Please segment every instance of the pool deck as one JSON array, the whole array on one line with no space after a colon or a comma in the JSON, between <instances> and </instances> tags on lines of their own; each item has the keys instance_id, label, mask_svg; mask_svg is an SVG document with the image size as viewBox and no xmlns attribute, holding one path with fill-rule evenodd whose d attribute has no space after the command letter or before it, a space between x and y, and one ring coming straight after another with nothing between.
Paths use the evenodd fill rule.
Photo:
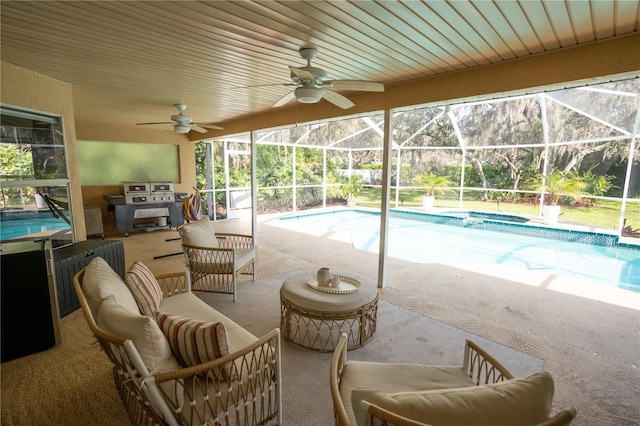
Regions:
<instances>
[{"instance_id":1,"label":"pool deck","mask_svg":"<svg viewBox=\"0 0 640 426\"><path fill-rule=\"evenodd\" d=\"M491 263L478 263L466 262L464 263L445 263L445 265L458 269L480 274L498 279L503 279L533 287L537 287L612 304L640 311L640 293L564 276L560 276L538 271L524 269ZM259 223L284 230L307 235L310 240L313 238L352 244L349 233L332 232L301 226L292 221L278 220L283 217L324 212L334 212L343 209L328 208L284 214L264 215L259 216ZM612 234L611 230L573 224L557 224L555 229ZM631 245L639 245L637 239L626 238L625 240L634 240L625 243ZM259 225L260 233L264 232L265 227ZM542 225L543 220L539 219L538 225ZM377 259L378 253L371 253ZM376 279L376 273L371 279Z\"/></svg>"}]
</instances>

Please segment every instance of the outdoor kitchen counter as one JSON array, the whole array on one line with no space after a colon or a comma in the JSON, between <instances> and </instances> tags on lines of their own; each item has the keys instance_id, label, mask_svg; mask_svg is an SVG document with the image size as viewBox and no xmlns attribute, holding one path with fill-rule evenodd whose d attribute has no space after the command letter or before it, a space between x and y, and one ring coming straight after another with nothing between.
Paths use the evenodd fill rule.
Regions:
<instances>
[{"instance_id":1,"label":"outdoor kitchen counter","mask_svg":"<svg viewBox=\"0 0 640 426\"><path fill-rule=\"evenodd\" d=\"M149 231L159 229L166 229L172 226L177 227L184 223L184 218L182 208L182 201L159 202L145 203L132 203L126 204L124 196L105 195L104 199L114 206L115 210L116 228L117 232L128 236L129 233L135 230L142 230ZM157 218L155 223L146 221L136 224L136 220L150 219ZM165 222L168 216L169 222Z\"/></svg>"}]
</instances>

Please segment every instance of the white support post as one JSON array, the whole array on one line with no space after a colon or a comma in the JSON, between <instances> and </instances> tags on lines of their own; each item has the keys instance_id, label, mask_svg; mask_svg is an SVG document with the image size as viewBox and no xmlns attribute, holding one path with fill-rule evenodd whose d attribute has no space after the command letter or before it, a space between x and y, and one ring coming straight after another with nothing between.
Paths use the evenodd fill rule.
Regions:
<instances>
[{"instance_id":1,"label":"white support post","mask_svg":"<svg viewBox=\"0 0 640 426\"><path fill-rule=\"evenodd\" d=\"M229 170L229 161L228 142L226 139L223 143L224 173L225 171L225 192L226 214L226 218L229 219L229 215L231 208L231 202L229 184L230 179Z\"/></svg>"},{"instance_id":2,"label":"white support post","mask_svg":"<svg viewBox=\"0 0 640 426\"><path fill-rule=\"evenodd\" d=\"M292 175L292 211L297 211L297 172L296 174L297 162L296 160L297 156L297 147L294 145L292 148L292 168L293 166Z\"/></svg>"},{"instance_id":3,"label":"white support post","mask_svg":"<svg viewBox=\"0 0 640 426\"><path fill-rule=\"evenodd\" d=\"M395 198L395 207L398 208L399 204L400 197L399 196L400 188L401 184L400 184L402 176L401 175L401 157L402 147L398 145L397 153L396 170L397 168L396 176L396 180L395 191L396 189Z\"/></svg>"},{"instance_id":4,"label":"white support post","mask_svg":"<svg viewBox=\"0 0 640 426\"><path fill-rule=\"evenodd\" d=\"M461 176L459 186L460 191L458 208L463 209L464 183L465 178L466 156L466 144L464 140L463 136L455 116L451 110L446 106L447 114L454 129L460 147L462 152L461 169Z\"/></svg>"},{"instance_id":5,"label":"white support post","mask_svg":"<svg viewBox=\"0 0 640 426\"><path fill-rule=\"evenodd\" d=\"M621 207L619 216L618 235L621 237L625 222L625 214L631 176L632 168L634 160L634 155L638 139L638 134L640 131L640 96L637 100L638 104L636 112L636 119L634 125L633 134L629 148L628 163L625 178L624 188L623 189Z\"/></svg>"},{"instance_id":6,"label":"white support post","mask_svg":"<svg viewBox=\"0 0 640 426\"><path fill-rule=\"evenodd\" d=\"M257 157L256 153L257 145L256 131L252 131L250 135L251 168L251 199L252 213L251 211L252 221L251 232L254 250L257 248L257 234L258 230L257 225L257 210L258 206L257 199L257 186L256 169ZM254 259L254 278L255 280L256 265L257 259Z\"/></svg>"},{"instance_id":7,"label":"white support post","mask_svg":"<svg viewBox=\"0 0 640 426\"><path fill-rule=\"evenodd\" d=\"M541 95L538 95L539 102L541 110L541 118L543 131L544 151L543 169L542 174L543 176L542 181L542 185L546 185L546 177L548 172L549 150L549 130L545 96ZM541 191L540 197L539 212L539 216L543 215L542 214L545 198L545 193Z\"/></svg>"},{"instance_id":8,"label":"white support post","mask_svg":"<svg viewBox=\"0 0 640 426\"><path fill-rule=\"evenodd\" d=\"M217 217L215 206L215 192L214 181L213 177L215 168L213 162L213 142L214 141L210 140L205 141L206 151L206 168L205 166L206 174L206 186L205 190L209 190L207 198L207 210L210 216L213 214L213 220L216 221Z\"/></svg>"},{"instance_id":9,"label":"white support post","mask_svg":"<svg viewBox=\"0 0 640 426\"><path fill-rule=\"evenodd\" d=\"M387 257L388 235L390 192L392 153L392 137L391 133L392 119L392 111L388 108L384 113L383 164L381 207L380 234L379 258L378 265L378 287L383 288L386 284L386 269Z\"/></svg>"},{"instance_id":10,"label":"white support post","mask_svg":"<svg viewBox=\"0 0 640 426\"><path fill-rule=\"evenodd\" d=\"M327 150L325 146L322 151L323 153L323 172L322 183L323 181L322 187L323 195L322 193L323 203L323 208L326 208L327 204L326 205L327 197L327 175L326 171L327 165Z\"/></svg>"}]
</instances>

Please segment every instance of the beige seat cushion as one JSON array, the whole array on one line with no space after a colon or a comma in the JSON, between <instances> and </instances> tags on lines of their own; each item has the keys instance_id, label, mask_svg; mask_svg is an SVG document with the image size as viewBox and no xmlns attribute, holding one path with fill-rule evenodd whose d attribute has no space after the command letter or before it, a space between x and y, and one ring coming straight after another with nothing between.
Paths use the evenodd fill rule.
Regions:
<instances>
[{"instance_id":1,"label":"beige seat cushion","mask_svg":"<svg viewBox=\"0 0 640 426\"><path fill-rule=\"evenodd\" d=\"M129 339L133 342L144 364L151 373L177 369L182 368L174 356L167 339L156 322L155 318L132 312L120 305L114 297L110 296L100 305L97 318L100 326L107 332Z\"/></svg>"},{"instance_id":2,"label":"beige seat cushion","mask_svg":"<svg viewBox=\"0 0 640 426\"><path fill-rule=\"evenodd\" d=\"M229 352L232 353L245 347L253 343L258 340L255 336L227 317L219 312L213 309L193 293L189 292L162 299L160 306L160 311L185 317L213 323L221 322L225 324L226 331L229 344Z\"/></svg>"},{"instance_id":3,"label":"beige seat cushion","mask_svg":"<svg viewBox=\"0 0 640 426\"><path fill-rule=\"evenodd\" d=\"M209 256L205 255L200 259L194 256L190 261L190 269L199 273L222 274L231 274L240 270L253 260L255 256L254 249L233 249L235 257L235 271L233 268L234 264L230 252L229 255L223 254L213 255ZM221 259L218 261L213 259Z\"/></svg>"},{"instance_id":4,"label":"beige seat cushion","mask_svg":"<svg viewBox=\"0 0 640 426\"><path fill-rule=\"evenodd\" d=\"M488 385L414 392L386 393L376 389L362 388L352 390L352 406L358 407L357 424L361 426L366 424L366 412L359 403L364 400L390 411L414 420L436 426L472 425L477 426L528 426L546 421L549 417L554 391L553 379L549 373L543 372Z\"/></svg>"},{"instance_id":5,"label":"beige seat cushion","mask_svg":"<svg viewBox=\"0 0 640 426\"><path fill-rule=\"evenodd\" d=\"M204 216L200 219L181 226L178 229L183 243L192 246L211 248L218 248L219 246L213 227L208 216Z\"/></svg>"},{"instance_id":6,"label":"beige seat cushion","mask_svg":"<svg viewBox=\"0 0 640 426\"><path fill-rule=\"evenodd\" d=\"M121 278L102 257L96 257L90 261L86 268L83 279L83 290L94 318L97 318L98 309L103 300L113 295L117 302L130 312L135 313L140 313L136 300L127 286Z\"/></svg>"},{"instance_id":7,"label":"beige seat cushion","mask_svg":"<svg viewBox=\"0 0 640 426\"><path fill-rule=\"evenodd\" d=\"M235 256L236 270L238 270L245 266L249 263L255 258L255 254L254 249L234 249Z\"/></svg>"},{"instance_id":8,"label":"beige seat cushion","mask_svg":"<svg viewBox=\"0 0 640 426\"><path fill-rule=\"evenodd\" d=\"M353 388L365 388L376 389L385 393L412 392L474 386L473 382L460 366L433 366L409 364L384 363L360 361L349 361L342 370L340 389L341 396L352 425L356 424L355 412L352 408L352 398L351 393Z\"/></svg>"}]
</instances>

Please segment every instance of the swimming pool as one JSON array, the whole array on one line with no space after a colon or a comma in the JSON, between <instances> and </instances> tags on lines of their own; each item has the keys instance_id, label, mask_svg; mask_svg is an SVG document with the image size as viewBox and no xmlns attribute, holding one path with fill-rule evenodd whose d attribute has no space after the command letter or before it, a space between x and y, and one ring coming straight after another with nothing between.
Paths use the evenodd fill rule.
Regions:
<instances>
[{"instance_id":1,"label":"swimming pool","mask_svg":"<svg viewBox=\"0 0 640 426\"><path fill-rule=\"evenodd\" d=\"M8 211L0 213L0 240L7 240L45 232L66 230L70 229L70 225L65 222L62 218L55 218L50 211ZM64 211L63 213L68 216L68 212Z\"/></svg>"},{"instance_id":2,"label":"swimming pool","mask_svg":"<svg viewBox=\"0 0 640 426\"><path fill-rule=\"evenodd\" d=\"M492 263L558 275L562 275L624 289L640 292L640 248L618 244L618 237L612 234L553 229L539 225L500 220L500 217L471 215L458 212L450 214L430 214L392 210L389 221L388 255L394 257L419 263ZM378 253L380 213L355 209L306 214L284 217L279 219L307 229L313 228L348 233L355 248Z\"/></svg>"}]
</instances>

